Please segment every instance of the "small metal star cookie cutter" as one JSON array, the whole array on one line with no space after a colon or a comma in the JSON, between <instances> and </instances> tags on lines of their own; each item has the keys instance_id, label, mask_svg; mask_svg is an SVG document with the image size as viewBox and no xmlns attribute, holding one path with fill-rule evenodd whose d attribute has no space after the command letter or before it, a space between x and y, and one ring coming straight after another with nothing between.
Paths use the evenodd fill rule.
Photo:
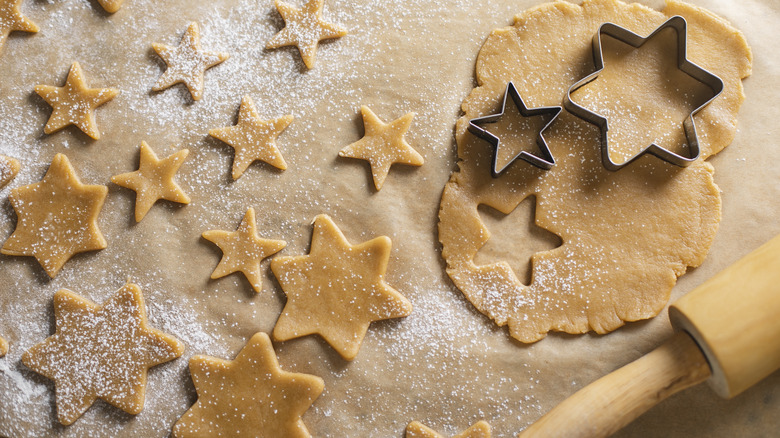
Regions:
<instances>
[{"instance_id":1,"label":"small metal star cookie cutter","mask_svg":"<svg viewBox=\"0 0 780 438\"><path fill-rule=\"evenodd\" d=\"M617 171L648 153L677 166L686 167L700 157L700 150L695 123L693 117L717 97L723 91L724 83L719 77L695 64L687 59L687 22L682 16L672 16L646 37L642 37L624 28L609 22L602 24L592 40L594 64L597 70L570 87L566 94L564 106L567 110L576 116L599 127L601 132L601 152L603 165L610 171ZM692 78L709 87L712 92L711 97L690 113L683 123L684 130L688 143L690 157L682 156L653 143L626 162L619 164L614 162L610 157L607 137L608 125L607 119L599 114L588 110L572 101L571 94L578 89L595 80L604 69L604 64L601 40L604 34L633 47L638 48L666 28L673 28L677 33L677 68Z\"/></svg>"},{"instance_id":2,"label":"small metal star cookie cutter","mask_svg":"<svg viewBox=\"0 0 780 438\"><path fill-rule=\"evenodd\" d=\"M528 108L511 80L507 85L499 113L469 120L468 131L491 144L494 150L491 171L492 177L497 178L513 163L519 158L543 170L549 170L555 165L555 161L544 138L543 134L555 120L563 108L559 106ZM518 153L502 167L498 169L498 154L500 146L500 139L479 125L497 122L505 113L507 97L511 97L515 105L523 117L542 116L552 116L540 131L537 137L536 142L540 150L540 157L524 150Z\"/></svg>"}]
</instances>

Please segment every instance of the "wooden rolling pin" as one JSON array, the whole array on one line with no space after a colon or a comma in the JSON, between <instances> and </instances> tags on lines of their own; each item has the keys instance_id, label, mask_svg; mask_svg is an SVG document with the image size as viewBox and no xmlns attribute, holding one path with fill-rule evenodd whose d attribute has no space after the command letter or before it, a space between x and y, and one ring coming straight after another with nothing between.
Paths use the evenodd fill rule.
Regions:
<instances>
[{"instance_id":1,"label":"wooden rolling pin","mask_svg":"<svg viewBox=\"0 0 780 438\"><path fill-rule=\"evenodd\" d=\"M522 438L537 437L564 437L569 438L606 437L616 432L662 400L679 391L707 380L718 395L727 398L734 397L780 368L780 235L768 242L680 299L669 308L669 316L676 333L672 338L652 352L592 383L574 394L518 435Z\"/></svg>"}]
</instances>

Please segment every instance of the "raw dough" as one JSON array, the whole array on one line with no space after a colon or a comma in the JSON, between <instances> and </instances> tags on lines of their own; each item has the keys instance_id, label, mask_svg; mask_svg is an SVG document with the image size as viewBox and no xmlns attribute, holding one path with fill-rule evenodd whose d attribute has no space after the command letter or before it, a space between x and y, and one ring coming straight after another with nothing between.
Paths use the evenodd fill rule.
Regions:
<instances>
[{"instance_id":1,"label":"raw dough","mask_svg":"<svg viewBox=\"0 0 780 438\"><path fill-rule=\"evenodd\" d=\"M1 51L7 38L12 31L37 32L39 29L37 25L21 14L20 7L23 0L0 0L0 49Z\"/></svg>"},{"instance_id":2,"label":"raw dough","mask_svg":"<svg viewBox=\"0 0 780 438\"><path fill-rule=\"evenodd\" d=\"M2 155L0 155L0 189L1 189L11 182L17 175L21 167L19 161L13 158Z\"/></svg>"},{"instance_id":3,"label":"raw dough","mask_svg":"<svg viewBox=\"0 0 780 438\"><path fill-rule=\"evenodd\" d=\"M325 22L322 18L322 11L324 4L324 0L309 0L301 9L279 0L275 0L276 9L285 21L285 27L266 44L266 49L273 49L285 46L297 46L306 67L310 69L314 67L317 47L320 41L327 39L340 38L347 34L347 30L335 24Z\"/></svg>"},{"instance_id":4,"label":"raw dough","mask_svg":"<svg viewBox=\"0 0 780 438\"><path fill-rule=\"evenodd\" d=\"M407 426L405 436L407 438L444 438L440 434L417 421L414 421ZM479 421L463 432L453 437L454 438L491 438L491 429L488 423L484 421Z\"/></svg>"}]
</instances>

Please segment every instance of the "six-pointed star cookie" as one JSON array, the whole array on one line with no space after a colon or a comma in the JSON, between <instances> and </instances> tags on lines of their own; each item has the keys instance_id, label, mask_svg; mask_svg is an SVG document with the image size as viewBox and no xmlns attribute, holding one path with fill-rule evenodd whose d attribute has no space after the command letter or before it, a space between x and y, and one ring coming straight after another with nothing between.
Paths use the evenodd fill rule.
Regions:
<instances>
[{"instance_id":1,"label":"six-pointed star cookie","mask_svg":"<svg viewBox=\"0 0 780 438\"><path fill-rule=\"evenodd\" d=\"M139 170L114 176L110 180L120 186L136 191L135 218L137 222L141 221L156 202L161 199L189 205L190 199L174 180L175 175L189 153L189 149L183 149L161 160L149 146L146 142L142 142L140 149L140 155Z\"/></svg>"},{"instance_id":2,"label":"six-pointed star cookie","mask_svg":"<svg viewBox=\"0 0 780 438\"><path fill-rule=\"evenodd\" d=\"M276 119L266 121L261 120L250 97L246 96L241 101L238 124L234 126L209 130L209 135L229 144L235 151L232 173L233 180L238 179L253 161L260 160L282 170L286 169L287 165L276 145L276 139L287 127L293 120L293 115L286 115Z\"/></svg>"},{"instance_id":3,"label":"six-pointed star cookie","mask_svg":"<svg viewBox=\"0 0 780 438\"><path fill-rule=\"evenodd\" d=\"M113 13L117 12L120 8L124 0L98 0L99 4L103 7L105 11L109 13Z\"/></svg>"},{"instance_id":4,"label":"six-pointed star cookie","mask_svg":"<svg viewBox=\"0 0 780 438\"><path fill-rule=\"evenodd\" d=\"M100 133L95 122L94 111L97 107L111 100L118 94L119 90L111 88L88 88L81 68L78 62L73 62L64 86L60 87L41 85L35 86L35 92L39 95L54 109L44 128L45 134L51 134L73 124L90 137L96 140L100 138Z\"/></svg>"},{"instance_id":5,"label":"six-pointed star cookie","mask_svg":"<svg viewBox=\"0 0 780 438\"><path fill-rule=\"evenodd\" d=\"M223 53L202 51L201 47L198 23L192 22L185 32L178 47L173 47L158 43L153 43L153 48L156 52L167 64L167 68L152 89L156 91L161 91L179 83L184 83L190 92L194 101L201 100L204 86L204 71L225 61L230 55Z\"/></svg>"},{"instance_id":6,"label":"six-pointed star cookie","mask_svg":"<svg viewBox=\"0 0 780 438\"><path fill-rule=\"evenodd\" d=\"M11 31L38 32L39 30L37 25L21 14L20 7L22 0L0 0L0 50L2 50L3 45Z\"/></svg>"},{"instance_id":7,"label":"six-pointed star cookie","mask_svg":"<svg viewBox=\"0 0 780 438\"><path fill-rule=\"evenodd\" d=\"M330 217L319 214L315 219L309 255L290 257L278 257L271 261L271 268L287 297L287 302L275 326L273 333L275 339L282 341L311 334L319 334L347 360L352 360L357 354L370 323L374 321L408 316L412 310L412 305L406 298L385 283L384 278L392 244L388 237L382 236L358 245L351 245Z\"/></svg>"},{"instance_id":8,"label":"six-pointed star cookie","mask_svg":"<svg viewBox=\"0 0 780 438\"><path fill-rule=\"evenodd\" d=\"M421 166L424 162L423 157L408 144L404 137L410 126L415 113L409 113L400 118L389 123L384 122L366 106L362 106L361 109L365 131L364 137L358 141L342 149L338 154L342 157L356 158L369 161L371 167L374 185L377 190L381 189L393 163L398 163L416 166Z\"/></svg>"},{"instance_id":9,"label":"six-pointed star cookie","mask_svg":"<svg viewBox=\"0 0 780 438\"><path fill-rule=\"evenodd\" d=\"M37 183L15 188L11 192L9 199L18 217L16 228L0 250L2 254L17 256L34 256L50 277L54 277L69 258L78 253L95 250L104 249L107 244L97 225L97 220L108 191L107 186L82 184L66 156L62 154L57 154L43 179Z\"/></svg>"},{"instance_id":10,"label":"six-pointed star cookie","mask_svg":"<svg viewBox=\"0 0 780 438\"><path fill-rule=\"evenodd\" d=\"M417 421L414 421L407 426L405 437L408 438L443 438L443 436L428 427ZM453 437L454 438L491 438L491 429L488 423L484 421L479 421L470 427L465 431Z\"/></svg>"},{"instance_id":11,"label":"six-pointed star cookie","mask_svg":"<svg viewBox=\"0 0 780 438\"><path fill-rule=\"evenodd\" d=\"M275 0L275 6L285 22L285 27L267 43L266 48L271 49L293 45L297 46L306 67L310 69L314 66L318 44L321 40L337 38L347 35L347 30L335 24L325 22L322 18L322 10L325 0L310 0L300 9L279 0Z\"/></svg>"},{"instance_id":12,"label":"six-pointed star cookie","mask_svg":"<svg viewBox=\"0 0 780 438\"><path fill-rule=\"evenodd\" d=\"M282 437L310 437L301 417L324 389L324 381L317 376L283 371L279 365L269 337L264 333L256 333L233 361L229 361L207 356L194 356L190 361L190 371L199 399L174 425L173 436L177 438L225 436L247 436L273 438Z\"/></svg>"},{"instance_id":13,"label":"six-pointed star cookie","mask_svg":"<svg viewBox=\"0 0 780 438\"><path fill-rule=\"evenodd\" d=\"M263 239L258 236L254 208L249 208L237 230L233 232L214 230L204 232L201 236L217 245L223 252L223 257L211 276L212 279L220 278L235 272L242 272L252 285L256 292L260 292L262 288L262 275L260 267L262 260L278 252L286 246L286 242L279 240L271 240Z\"/></svg>"},{"instance_id":14,"label":"six-pointed star cookie","mask_svg":"<svg viewBox=\"0 0 780 438\"><path fill-rule=\"evenodd\" d=\"M56 321L56 333L29 349L21 357L25 365L55 382L57 414L60 422L65 425L71 424L81 416L98 398L131 414L138 414L143 409L147 372L150 367L175 359L183 353L184 348L179 341L147 325L145 308L141 290L135 284L127 284L100 306L65 289L58 291L54 296L54 309Z\"/></svg>"},{"instance_id":15,"label":"six-pointed star cookie","mask_svg":"<svg viewBox=\"0 0 780 438\"><path fill-rule=\"evenodd\" d=\"M2 155L0 155L0 189L4 187L14 179L18 173L21 167L19 161L13 158Z\"/></svg>"}]
</instances>

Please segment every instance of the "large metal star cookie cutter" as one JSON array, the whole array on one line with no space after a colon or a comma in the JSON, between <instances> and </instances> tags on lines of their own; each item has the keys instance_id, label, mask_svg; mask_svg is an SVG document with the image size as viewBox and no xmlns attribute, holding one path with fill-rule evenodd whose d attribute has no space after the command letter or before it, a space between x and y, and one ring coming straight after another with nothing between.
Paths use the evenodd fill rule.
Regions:
<instances>
[{"instance_id":1,"label":"large metal star cookie cutter","mask_svg":"<svg viewBox=\"0 0 780 438\"><path fill-rule=\"evenodd\" d=\"M687 59L687 22L682 16L673 16L647 36L643 37L613 23L603 23L593 38L593 58L596 71L575 83L567 91L563 107L576 116L599 127L601 134L601 152L603 165L610 171L617 171L648 153L677 166L686 167L699 158L700 150L696 127L693 117L717 97L723 91L724 83L719 77L695 64ZM683 122L683 126L688 143L689 157L674 153L654 143L623 163L615 163L610 157L607 135L608 121L604 116L586 109L572 101L571 94L578 89L595 80L604 69L604 63L602 49L602 36L606 35L636 48L640 47L666 28L673 28L677 34L677 67L687 75L710 88L712 95L702 104L693 110Z\"/></svg>"}]
</instances>

